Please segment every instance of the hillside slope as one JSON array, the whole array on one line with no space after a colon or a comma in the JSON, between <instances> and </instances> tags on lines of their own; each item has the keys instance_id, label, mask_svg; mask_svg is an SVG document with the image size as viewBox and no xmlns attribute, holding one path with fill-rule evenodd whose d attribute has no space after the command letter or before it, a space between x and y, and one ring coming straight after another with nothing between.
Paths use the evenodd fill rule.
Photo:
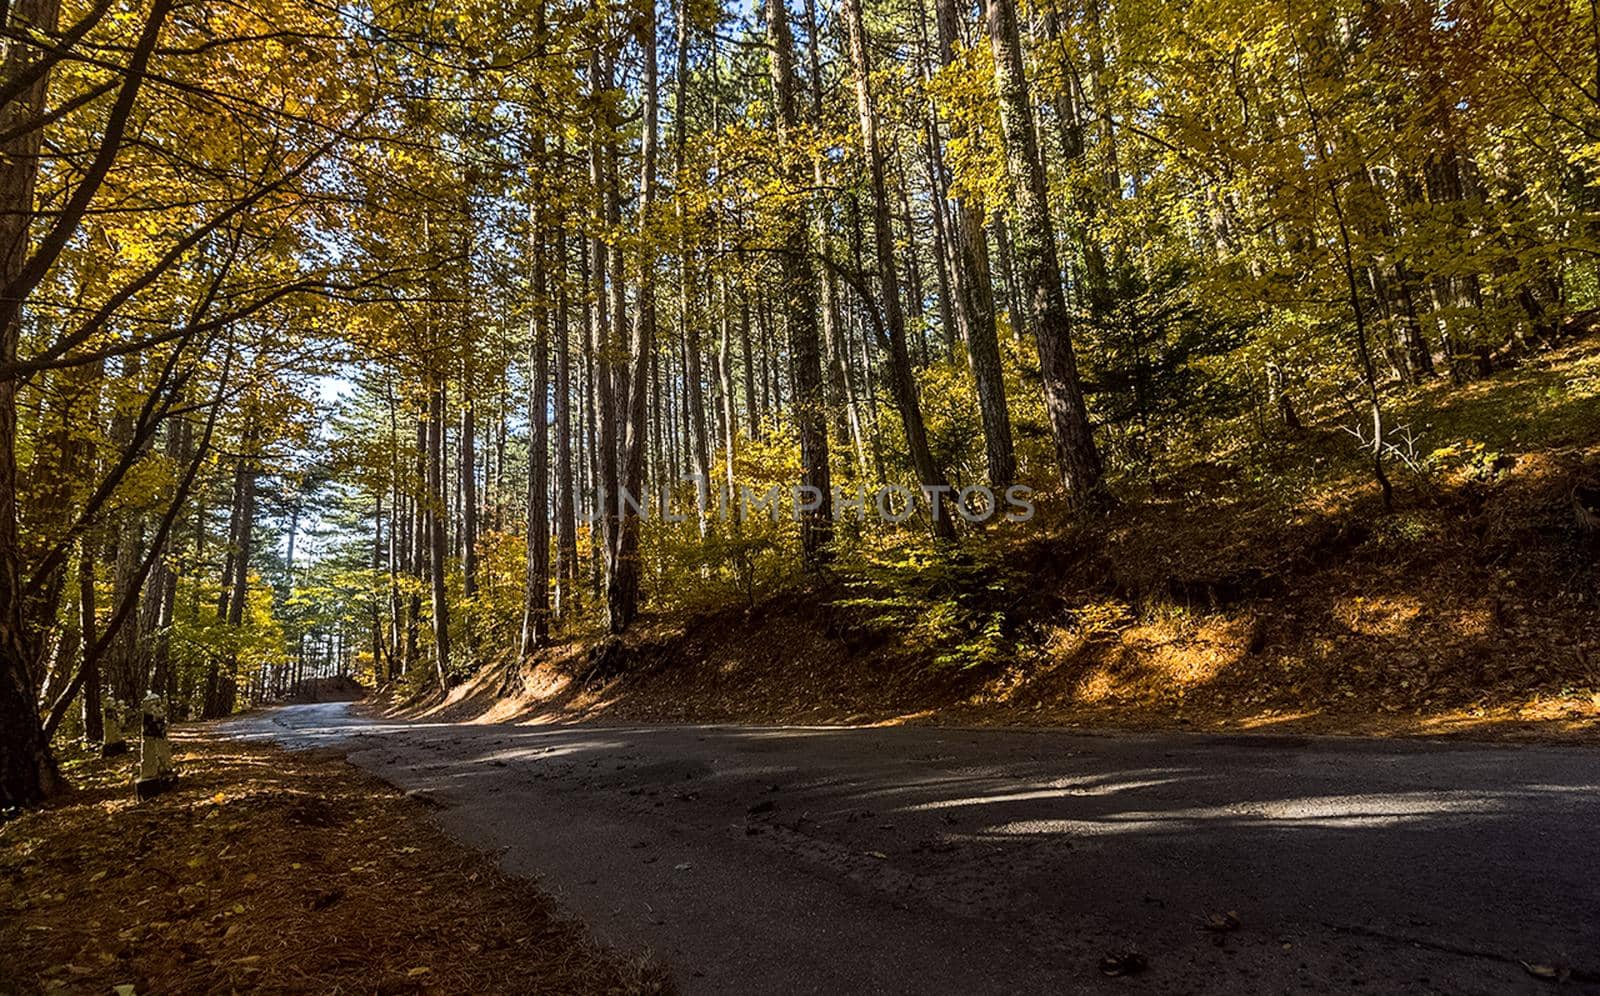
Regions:
<instances>
[{"instance_id":1,"label":"hillside slope","mask_svg":"<svg viewBox=\"0 0 1600 996\"><path fill-rule=\"evenodd\" d=\"M1385 514L1348 437L1332 416L1268 448L1167 467L1109 514L1089 523L1033 522L1028 529L970 540L957 555L846 565L821 582L792 585L754 604L686 617L650 617L618 646L576 638L529 661L488 665L444 699L406 699L407 712L454 717L804 723L939 721L988 724L1092 724L1374 732L1588 735L1600 717L1600 532L1585 511L1600 485L1600 353L1592 336L1463 388L1439 382L1390 400L1398 507Z\"/></svg>"}]
</instances>

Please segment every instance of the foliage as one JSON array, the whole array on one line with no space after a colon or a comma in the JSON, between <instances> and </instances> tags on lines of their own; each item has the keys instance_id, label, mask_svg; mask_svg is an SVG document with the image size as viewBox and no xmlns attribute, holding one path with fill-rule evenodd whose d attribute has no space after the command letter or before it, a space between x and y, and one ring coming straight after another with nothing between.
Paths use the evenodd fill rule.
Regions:
<instances>
[{"instance_id":1,"label":"foliage","mask_svg":"<svg viewBox=\"0 0 1600 996\"><path fill-rule=\"evenodd\" d=\"M624 629L635 609L684 615L761 601L791 586L846 586L844 608L953 668L999 661L1015 649L1008 598L1024 588L978 529L932 540L926 512L902 524L837 514L825 547L784 510L746 512L740 499L827 475L846 494L891 485L1021 483L1038 489L1047 515L1078 501L1064 434L1081 389L1088 424L1073 444L1125 498L1204 495L1211 475L1249 484L1278 504L1369 472L1392 505L1394 466L1423 494L1499 483L1529 438L1593 441L1593 361L1484 399L1482 379L1595 328L1600 301L1594 7L1575 3L1244 3L1027 5L1017 40L962 5L865 3L863 8L656 2L237 6L64 3L54 49L17 24L54 6L23 0L8 7L4 176L0 490L16 508L0 532L16 645L4 721L42 736L78 696L155 687L215 715L327 672L443 686L547 639ZM1025 128L1001 114L1013 40L1021 47ZM683 518L601 509L625 481ZM859 66L846 40L858 22L866 41Z\"/></svg>"},{"instance_id":2,"label":"foliage","mask_svg":"<svg viewBox=\"0 0 1600 996\"><path fill-rule=\"evenodd\" d=\"M834 603L863 625L898 637L905 651L926 656L932 668L958 670L985 668L1013 656L1017 647L1014 621L1007 615L1023 580L997 560L967 552L916 544L863 551L841 568L840 583L847 595Z\"/></svg>"}]
</instances>

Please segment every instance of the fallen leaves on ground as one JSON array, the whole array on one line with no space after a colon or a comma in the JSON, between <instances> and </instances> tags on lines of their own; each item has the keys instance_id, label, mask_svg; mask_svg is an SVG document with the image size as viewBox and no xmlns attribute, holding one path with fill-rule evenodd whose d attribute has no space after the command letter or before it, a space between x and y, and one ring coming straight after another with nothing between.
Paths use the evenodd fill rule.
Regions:
<instances>
[{"instance_id":1,"label":"fallen leaves on ground","mask_svg":"<svg viewBox=\"0 0 1600 996\"><path fill-rule=\"evenodd\" d=\"M0 950L5 950L7 983L42 992L524 993L531 992L646 993L668 990L661 968L599 947L530 883L503 875L490 857L450 841L429 819L422 803L408 799L329 752L292 752L201 738L190 733L179 744L180 783L175 791L139 805L131 797L132 758L70 758L67 773L78 788L50 806L0 826Z\"/></svg>"}]
</instances>

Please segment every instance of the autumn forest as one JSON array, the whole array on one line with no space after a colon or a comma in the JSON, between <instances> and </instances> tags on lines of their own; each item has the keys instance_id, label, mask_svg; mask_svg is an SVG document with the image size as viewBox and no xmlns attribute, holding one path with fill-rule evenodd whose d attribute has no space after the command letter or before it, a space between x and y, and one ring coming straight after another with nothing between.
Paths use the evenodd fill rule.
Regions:
<instances>
[{"instance_id":1,"label":"autumn forest","mask_svg":"<svg viewBox=\"0 0 1600 996\"><path fill-rule=\"evenodd\" d=\"M1600 304L1600 22L1592 6L1560 0L1193 0L1155 5L1108 0L842 0L379 3L308 0L9 0L0 110L0 805L30 805L60 789L59 743L104 740L153 691L177 718L217 718L339 678L413 697L443 696L479 672L568 647L578 679L593 686L630 671L638 633L696 618L740 628L775 604L827 603L835 629L909 632L925 669L1000 674L1049 641L1048 607L1019 622L1013 605L1095 542L1134 560L1209 516L1217 473L1232 481L1228 507L1285 507L1313 492L1347 501L1364 543L1436 544L1413 513L1452 523L1526 451L1564 445L1551 514L1569 547L1597 528L1594 316ZM1164 597L1220 611L1262 595L1271 569L1163 585ZM1558 602L1577 618L1594 611L1593 561L1569 552ZM1480 421L1438 421L1535 369L1555 372ZM1490 442L1495 423L1544 414L1511 445ZM1148 585L1114 611L1125 628L1149 609ZM1073 603L1073 631L1098 639L1089 603ZM1316 540L1315 557L1358 543L1347 529ZM1559 647L1565 666L1590 667L1582 636ZM1254 655L1275 636L1240 637Z\"/></svg>"}]
</instances>

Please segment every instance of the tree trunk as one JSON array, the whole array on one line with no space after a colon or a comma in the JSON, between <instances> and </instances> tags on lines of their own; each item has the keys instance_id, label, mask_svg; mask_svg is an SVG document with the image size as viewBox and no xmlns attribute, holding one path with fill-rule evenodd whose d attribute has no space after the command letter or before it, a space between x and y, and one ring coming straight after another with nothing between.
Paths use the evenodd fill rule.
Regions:
<instances>
[{"instance_id":1,"label":"tree trunk","mask_svg":"<svg viewBox=\"0 0 1600 996\"><path fill-rule=\"evenodd\" d=\"M947 494L950 489L929 448L907 346L905 320L901 305L884 163L877 135L877 118L871 89L868 44L860 0L845 0L844 13L848 34L863 152L867 161L872 199L877 269L889 358L890 385L901 419L913 466L929 503L931 524L936 538L954 538L954 527Z\"/></svg>"},{"instance_id":2,"label":"tree trunk","mask_svg":"<svg viewBox=\"0 0 1600 996\"><path fill-rule=\"evenodd\" d=\"M750 331L751 321L751 310L747 291L740 293L740 342L742 365L742 374L746 411L746 418L749 438L758 440L761 436L761 418L755 384L755 370Z\"/></svg>"},{"instance_id":3,"label":"tree trunk","mask_svg":"<svg viewBox=\"0 0 1600 996\"><path fill-rule=\"evenodd\" d=\"M981 209L968 198L958 198L950 230L957 296L962 325L966 329L968 358L976 388L985 442L986 464L990 486L1000 492L1014 481L1016 469L1013 439L998 343L993 286ZM954 62L959 20L954 0L937 0L936 19L940 63L947 66ZM937 143L937 128L931 127L932 141ZM952 130L953 138L965 134Z\"/></svg>"},{"instance_id":4,"label":"tree trunk","mask_svg":"<svg viewBox=\"0 0 1600 996\"><path fill-rule=\"evenodd\" d=\"M614 574L619 523L617 515L619 484L616 379L614 371L618 351L613 328L623 319L620 311L612 308L612 293L608 293L611 251L599 231L611 222L616 180L606 146L615 140L606 97L612 87L612 69L597 37L590 55L591 96L594 114L590 155L591 181L597 194L597 232L591 239L593 291L595 302L590 346L592 393L590 408L594 429L593 450L597 484L593 498L606 578Z\"/></svg>"},{"instance_id":5,"label":"tree trunk","mask_svg":"<svg viewBox=\"0 0 1600 996\"><path fill-rule=\"evenodd\" d=\"M219 599L219 616L235 632L242 626L248 593L249 572L253 551L253 529L255 512L257 471L254 463L258 437L253 427L245 432L235 480L235 498L231 517L229 547L225 557L223 586ZM236 703L237 655L231 651L220 662L214 659L207 680L206 696L202 709L202 717L208 719L225 717L233 712Z\"/></svg>"},{"instance_id":6,"label":"tree trunk","mask_svg":"<svg viewBox=\"0 0 1600 996\"><path fill-rule=\"evenodd\" d=\"M463 575L463 597L470 599L477 594L479 568L477 547L478 529L478 505L476 441L476 418L473 385L465 379L462 386L462 405L459 471L461 486L461 536Z\"/></svg>"},{"instance_id":7,"label":"tree trunk","mask_svg":"<svg viewBox=\"0 0 1600 996\"><path fill-rule=\"evenodd\" d=\"M939 164L935 153L936 145L931 136L935 126L932 117L924 130L930 137L924 147L924 162L929 184L929 208L933 223L933 250L931 258L934 267L937 286L937 301L944 357L947 361L955 356L957 321L955 311L952 274L948 264L950 257Z\"/></svg>"},{"instance_id":8,"label":"tree trunk","mask_svg":"<svg viewBox=\"0 0 1600 996\"><path fill-rule=\"evenodd\" d=\"M431 554L430 531L430 492L427 486L429 462L428 399L425 395L418 403L418 416L415 425L415 460L412 480L410 565L412 585L407 610L404 663L404 669L409 672L418 662L421 620L421 588L426 577Z\"/></svg>"},{"instance_id":9,"label":"tree trunk","mask_svg":"<svg viewBox=\"0 0 1600 996\"><path fill-rule=\"evenodd\" d=\"M125 601L132 599L134 618L138 618L140 592L131 584L143 553L144 516L136 510L128 512L112 533L111 560L114 565L112 605L119 606ZM144 666L141 660L137 626L124 626L109 647L105 671L113 698L124 708L135 707L142 698ZM132 413L119 413L112 420L110 435L112 452L122 453L134 446L134 421ZM142 360L135 354L124 359L121 375L124 384L136 384L142 373Z\"/></svg>"},{"instance_id":10,"label":"tree trunk","mask_svg":"<svg viewBox=\"0 0 1600 996\"><path fill-rule=\"evenodd\" d=\"M796 198L796 211L787 221L781 258L794 399L793 414L799 431L803 488L809 489L801 505L802 558L807 569L814 570L829 560L832 535L832 511L826 411L818 336L816 286L811 260L809 213L804 199ZM769 63L780 150L785 159L788 182L803 191L810 177L800 150L795 147L795 133L799 125L792 36L782 0L766 0L767 36L771 52Z\"/></svg>"},{"instance_id":11,"label":"tree trunk","mask_svg":"<svg viewBox=\"0 0 1600 996\"><path fill-rule=\"evenodd\" d=\"M425 517L430 549L430 568L436 675L440 689L447 692L450 660L449 608L446 589L448 530L443 474L443 449L444 387L440 384L430 387L429 415L427 421L427 511Z\"/></svg>"},{"instance_id":12,"label":"tree trunk","mask_svg":"<svg viewBox=\"0 0 1600 996\"><path fill-rule=\"evenodd\" d=\"M176 678L172 663L170 638L175 608L177 572L168 555L171 538L166 538L155 552L155 562L147 600L151 610L147 630L151 658L147 687L171 701L176 685ZM191 423L186 419L167 423L166 455L179 467L187 467L192 459L193 441ZM289 559L292 579L292 553Z\"/></svg>"},{"instance_id":13,"label":"tree trunk","mask_svg":"<svg viewBox=\"0 0 1600 996\"><path fill-rule=\"evenodd\" d=\"M11 376L0 377L0 809L37 803L60 787L60 777L37 714L32 671L37 642L25 631L22 607L22 572L18 531L16 439L18 378ZM36 127L0 145L0 283L9 288L19 279L28 260L42 132ZM16 0L4 22L13 39L6 44L4 79L19 79L41 57L42 49L14 40L19 35L49 36L57 27L59 0ZM37 119L43 106L49 76L45 72L24 92L0 109L0 131ZM16 361L22 325L21 298L0 301L0 366Z\"/></svg>"},{"instance_id":14,"label":"tree trunk","mask_svg":"<svg viewBox=\"0 0 1600 996\"><path fill-rule=\"evenodd\" d=\"M640 514L633 502L643 500L650 371L655 349L655 299L656 259L647 234L641 246L635 320L633 329L631 387L621 392L627 403L623 436L624 484L626 500L619 502L620 524L615 567L607 587L608 630L614 635L623 632L637 616L641 567L639 560ZM644 66L641 87L643 120L640 143L639 218L650 219L656 194L659 88L656 46L656 21L654 5L646 5L641 12L639 40Z\"/></svg>"},{"instance_id":15,"label":"tree trunk","mask_svg":"<svg viewBox=\"0 0 1600 996\"><path fill-rule=\"evenodd\" d=\"M691 39L689 0L677 0L677 52L674 118L675 167L681 262L680 326L684 343L686 401L689 417L689 450L691 474L696 477L696 502L699 533L704 538L708 527L706 500L711 470L703 379L703 367L700 324L695 317L697 282L696 258L689 244L687 210L682 193L689 181L686 163L688 60Z\"/></svg>"},{"instance_id":16,"label":"tree trunk","mask_svg":"<svg viewBox=\"0 0 1600 996\"><path fill-rule=\"evenodd\" d=\"M527 557L520 650L525 658L549 639L549 541L550 537L549 496L548 410L549 402L548 324L550 319L546 266L546 229L542 206L534 209L532 260L533 313L530 322L528 419L529 423L526 552ZM535 162L543 161L543 136L534 139L533 155ZM559 245L562 237L558 231L554 242Z\"/></svg>"},{"instance_id":17,"label":"tree trunk","mask_svg":"<svg viewBox=\"0 0 1600 996\"><path fill-rule=\"evenodd\" d=\"M82 718L84 739L87 744L99 744L104 736L100 663L91 659L92 649L97 641L97 627L94 542L90 536L85 536L80 545L80 558L78 567L79 591L78 607L80 652L85 672L85 679L82 694Z\"/></svg>"},{"instance_id":18,"label":"tree trunk","mask_svg":"<svg viewBox=\"0 0 1600 996\"><path fill-rule=\"evenodd\" d=\"M1018 228L1014 250L1029 297L1036 338L1047 413L1058 459L1061 480L1070 503L1080 507L1098 504L1105 498L1102 467L1085 407L1070 335L1070 317L1066 308L1049 208L1047 189L1025 76L1013 0L987 0L987 21L995 65L995 80L1008 170L1013 184Z\"/></svg>"},{"instance_id":19,"label":"tree trunk","mask_svg":"<svg viewBox=\"0 0 1600 996\"><path fill-rule=\"evenodd\" d=\"M990 226L995 242L997 260L1005 287L1010 329L1013 342L1021 342L1028 328L1030 317L1024 307L1014 258L1008 220L1003 213L996 213L992 217Z\"/></svg>"},{"instance_id":20,"label":"tree trunk","mask_svg":"<svg viewBox=\"0 0 1600 996\"><path fill-rule=\"evenodd\" d=\"M567 294L564 285L558 290L559 298L555 315L554 339L555 353L555 378L554 393L556 450L555 455L556 581L555 614L559 619L571 611L575 591L572 582L577 578L578 554L574 502L572 414L571 409L571 380ZM558 240L563 271L566 263L566 241Z\"/></svg>"},{"instance_id":21,"label":"tree trunk","mask_svg":"<svg viewBox=\"0 0 1600 996\"><path fill-rule=\"evenodd\" d=\"M370 625L372 649L372 664L374 684L381 683L385 671L384 663L385 651L382 626L382 610L380 602L374 598L370 614ZM383 489L375 493L373 523L373 544L370 564L373 578L379 577L382 569L385 549L383 522ZM393 529L393 513L391 509L391 532Z\"/></svg>"},{"instance_id":22,"label":"tree trunk","mask_svg":"<svg viewBox=\"0 0 1600 996\"><path fill-rule=\"evenodd\" d=\"M849 374L850 354L843 327L838 279L833 270L825 266L820 271L820 308L822 323L822 339L825 352L824 363L830 407L836 410L834 432L840 442L848 444L855 452L857 473L865 477L866 465L857 397ZM819 51L821 42L815 0L805 0L804 11L808 39L809 89L812 123L823 121L823 85ZM830 206L824 169L825 155L814 155L813 160L813 182L818 192L814 218L818 250L825 255L828 251Z\"/></svg>"},{"instance_id":23,"label":"tree trunk","mask_svg":"<svg viewBox=\"0 0 1600 996\"><path fill-rule=\"evenodd\" d=\"M719 367L718 372L723 410L722 422L724 430L723 446L724 450L726 501L730 503L736 501L736 476L735 465L738 430L738 417L736 412L732 354L730 303L725 276L719 279L720 314L719 319Z\"/></svg>"},{"instance_id":24,"label":"tree trunk","mask_svg":"<svg viewBox=\"0 0 1600 996\"><path fill-rule=\"evenodd\" d=\"M403 654L403 604L399 583L404 561L409 558L409 510L402 497L402 486L400 478L400 448L396 404L391 383L385 379L385 397L389 426L389 464L391 519L388 548L389 622L392 648L387 679L391 681L398 677L407 663Z\"/></svg>"}]
</instances>

